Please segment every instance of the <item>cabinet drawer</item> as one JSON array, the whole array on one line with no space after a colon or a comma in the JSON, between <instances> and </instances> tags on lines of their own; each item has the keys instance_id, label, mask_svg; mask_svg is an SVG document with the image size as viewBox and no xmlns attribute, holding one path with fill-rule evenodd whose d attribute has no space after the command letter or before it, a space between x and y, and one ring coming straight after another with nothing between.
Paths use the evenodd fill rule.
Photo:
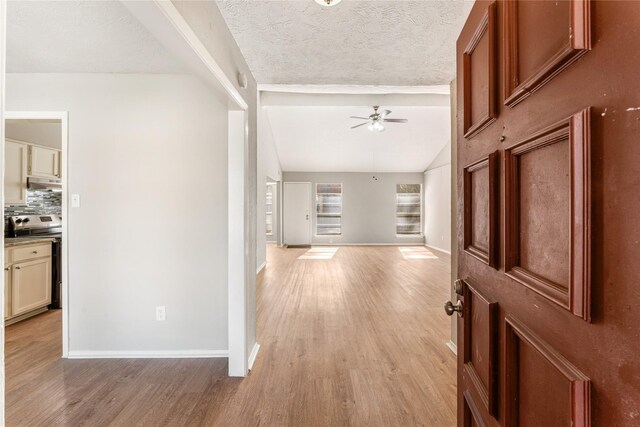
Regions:
<instances>
[{"instance_id":1,"label":"cabinet drawer","mask_svg":"<svg viewBox=\"0 0 640 427\"><path fill-rule=\"evenodd\" d=\"M11 262L14 263L36 258L51 256L51 242L46 244L37 245L31 246L11 248Z\"/></svg>"}]
</instances>

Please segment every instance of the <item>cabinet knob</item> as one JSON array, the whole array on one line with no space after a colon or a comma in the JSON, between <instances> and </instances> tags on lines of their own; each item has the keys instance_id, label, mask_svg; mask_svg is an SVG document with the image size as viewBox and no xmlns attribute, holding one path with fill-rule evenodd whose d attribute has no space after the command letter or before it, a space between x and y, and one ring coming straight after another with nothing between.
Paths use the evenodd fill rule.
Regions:
<instances>
[{"instance_id":1,"label":"cabinet knob","mask_svg":"<svg viewBox=\"0 0 640 427\"><path fill-rule=\"evenodd\" d=\"M4 269L5 271L9 271L11 269L9 267L5 267Z\"/></svg>"},{"instance_id":2,"label":"cabinet knob","mask_svg":"<svg viewBox=\"0 0 640 427\"><path fill-rule=\"evenodd\" d=\"M20 266L16 266L15 269L19 270L22 268Z\"/></svg>"},{"instance_id":3,"label":"cabinet knob","mask_svg":"<svg viewBox=\"0 0 640 427\"><path fill-rule=\"evenodd\" d=\"M34 251L31 253L36 254L38 253L38 251Z\"/></svg>"}]
</instances>

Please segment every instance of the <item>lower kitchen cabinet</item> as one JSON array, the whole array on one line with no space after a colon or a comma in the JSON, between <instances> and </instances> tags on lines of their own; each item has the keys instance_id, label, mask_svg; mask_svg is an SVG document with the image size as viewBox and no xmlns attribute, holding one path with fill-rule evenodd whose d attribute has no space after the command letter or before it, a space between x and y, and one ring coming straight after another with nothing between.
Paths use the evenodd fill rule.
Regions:
<instances>
[{"instance_id":1,"label":"lower kitchen cabinet","mask_svg":"<svg viewBox=\"0 0 640 427\"><path fill-rule=\"evenodd\" d=\"M51 257L32 261L24 262L13 265L12 272L12 316L17 316L50 304L51 302Z\"/></svg>"},{"instance_id":2,"label":"lower kitchen cabinet","mask_svg":"<svg viewBox=\"0 0 640 427\"><path fill-rule=\"evenodd\" d=\"M52 266L51 249L51 243L44 244L40 243L35 245L25 245L9 248L5 252L5 321L47 307L51 302Z\"/></svg>"},{"instance_id":3,"label":"lower kitchen cabinet","mask_svg":"<svg viewBox=\"0 0 640 427\"><path fill-rule=\"evenodd\" d=\"M12 305L11 296L11 267L4 267L4 276L5 290L4 294L5 298L4 302L5 302L4 318L5 320L12 317L11 309Z\"/></svg>"}]
</instances>

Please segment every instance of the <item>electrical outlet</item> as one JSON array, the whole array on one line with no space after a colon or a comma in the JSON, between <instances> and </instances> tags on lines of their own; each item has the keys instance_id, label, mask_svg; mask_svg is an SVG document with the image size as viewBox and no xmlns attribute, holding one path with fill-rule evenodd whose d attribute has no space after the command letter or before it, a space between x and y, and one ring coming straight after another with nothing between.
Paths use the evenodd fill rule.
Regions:
<instances>
[{"instance_id":1,"label":"electrical outlet","mask_svg":"<svg viewBox=\"0 0 640 427\"><path fill-rule=\"evenodd\" d=\"M156 320L159 321L165 321L166 319L166 313L165 306L157 306L156 309Z\"/></svg>"}]
</instances>

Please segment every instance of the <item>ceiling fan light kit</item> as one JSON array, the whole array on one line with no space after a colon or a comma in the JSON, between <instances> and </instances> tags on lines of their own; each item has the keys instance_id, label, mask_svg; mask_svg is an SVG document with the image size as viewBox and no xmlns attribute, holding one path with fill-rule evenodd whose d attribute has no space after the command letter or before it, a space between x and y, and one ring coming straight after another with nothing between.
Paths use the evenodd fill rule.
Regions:
<instances>
[{"instance_id":1,"label":"ceiling fan light kit","mask_svg":"<svg viewBox=\"0 0 640 427\"><path fill-rule=\"evenodd\" d=\"M389 110L384 110L379 113L378 111L380 107L378 106L373 106L374 111L375 112L368 117L350 116L350 118L358 119L362 120L366 120L365 122L351 127L353 129L366 125L368 125L367 128L371 131L383 132L385 129L384 123L406 123L409 121L406 119L393 119L385 118L392 112Z\"/></svg>"},{"instance_id":2,"label":"ceiling fan light kit","mask_svg":"<svg viewBox=\"0 0 640 427\"><path fill-rule=\"evenodd\" d=\"M321 5L326 7L331 6L333 6L339 3L342 0L315 0L316 2L317 3Z\"/></svg>"}]
</instances>

